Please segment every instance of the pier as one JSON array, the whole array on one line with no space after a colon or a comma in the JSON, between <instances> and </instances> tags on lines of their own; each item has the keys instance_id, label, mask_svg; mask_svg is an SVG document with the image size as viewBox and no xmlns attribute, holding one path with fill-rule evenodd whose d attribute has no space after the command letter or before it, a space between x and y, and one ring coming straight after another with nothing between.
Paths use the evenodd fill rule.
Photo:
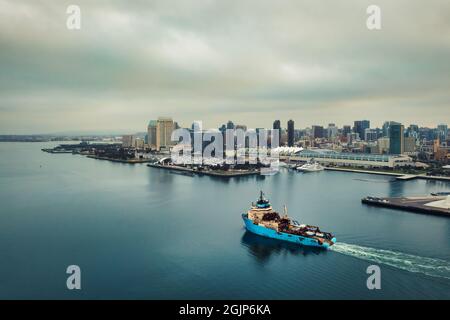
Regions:
<instances>
[{"instance_id":1,"label":"pier","mask_svg":"<svg viewBox=\"0 0 450 320\"><path fill-rule=\"evenodd\" d=\"M450 197L426 196L420 197L407 197L389 198L367 197L362 199L361 202L365 204L374 206L383 207L426 214L431 215L436 215L450 217Z\"/></svg>"},{"instance_id":2,"label":"pier","mask_svg":"<svg viewBox=\"0 0 450 320\"><path fill-rule=\"evenodd\" d=\"M396 172L380 171L373 170L355 169L351 168L333 167L326 167L323 169L331 171L348 172L359 173L379 175L391 176L395 178L396 180L405 181L416 179L432 180L439 181L446 181L450 182L450 177L442 176L431 176L424 173L420 174L408 174Z\"/></svg>"},{"instance_id":3,"label":"pier","mask_svg":"<svg viewBox=\"0 0 450 320\"><path fill-rule=\"evenodd\" d=\"M396 177L396 180L402 180L404 181L411 180L415 179L419 177L418 175L404 175Z\"/></svg>"},{"instance_id":4,"label":"pier","mask_svg":"<svg viewBox=\"0 0 450 320\"><path fill-rule=\"evenodd\" d=\"M259 175L261 171L257 170L200 170L195 170L191 168L181 166L173 165L165 165L154 163L150 163L146 166L150 167L169 170L195 174L201 175L230 178L228 177L237 177L255 175Z\"/></svg>"},{"instance_id":5,"label":"pier","mask_svg":"<svg viewBox=\"0 0 450 320\"><path fill-rule=\"evenodd\" d=\"M88 159L89 158L100 160L104 160L113 162L126 163L131 164L135 164L146 163L154 161L154 159L142 158L138 158L122 159L116 158L104 157L92 155L87 155Z\"/></svg>"}]
</instances>

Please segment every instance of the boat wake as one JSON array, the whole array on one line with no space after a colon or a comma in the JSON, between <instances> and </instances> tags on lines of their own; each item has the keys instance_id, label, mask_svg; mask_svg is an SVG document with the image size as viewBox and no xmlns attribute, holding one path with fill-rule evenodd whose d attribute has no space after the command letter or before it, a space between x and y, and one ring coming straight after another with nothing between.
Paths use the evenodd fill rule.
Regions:
<instances>
[{"instance_id":1,"label":"boat wake","mask_svg":"<svg viewBox=\"0 0 450 320\"><path fill-rule=\"evenodd\" d=\"M387 250L360 246L351 244L341 243L338 242L330 248L330 250L364 260L393 267L411 272L424 274L429 276L450 279L450 261L439 259L417 256L409 254Z\"/></svg>"}]
</instances>

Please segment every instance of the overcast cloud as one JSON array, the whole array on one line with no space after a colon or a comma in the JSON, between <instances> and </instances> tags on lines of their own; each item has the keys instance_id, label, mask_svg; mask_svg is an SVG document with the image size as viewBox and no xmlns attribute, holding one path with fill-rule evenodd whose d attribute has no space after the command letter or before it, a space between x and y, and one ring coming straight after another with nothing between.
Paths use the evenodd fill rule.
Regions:
<instances>
[{"instance_id":1,"label":"overcast cloud","mask_svg":"<svg viewBox=\"0 0 450 320\"><path fill-rule=\"evenodd\" d=\"M419 1L413 0L368 1L362 0L271 0L212 1L206 0L161 1L51 0L32 1L0 0L0 133L45 133L67 131L144 131L148 120L163 116L171 116L183 126L190 126L193 120L203 120L207 127L216 127L230 119L252 127L270 127L274 119L295 120L297 128L334 122L341 126L359 119L369 119L379 127L385 119L428 126L450 122L450 2L446 0ZM382 31L369 31L366 27L366 7L375 3L382 8ZM71 3L81 6L82 30L72 31L66 28L66 9Z\"/></svg>"}]
</instances>

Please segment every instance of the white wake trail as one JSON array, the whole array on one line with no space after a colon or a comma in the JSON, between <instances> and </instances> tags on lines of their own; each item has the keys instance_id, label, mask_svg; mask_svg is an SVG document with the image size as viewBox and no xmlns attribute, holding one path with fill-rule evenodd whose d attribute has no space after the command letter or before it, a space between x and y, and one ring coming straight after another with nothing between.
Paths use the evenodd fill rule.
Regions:
<instances>
[{"instance_id":1,"label":"white wake trail","mask_svg":"<svg viewBox=\"0 0 450 320\"><path fill-rule=\"evenodd\" d=\"M338 242L330 248L333 251L347 255L364 260L380 264L384 264L390 266L411 272L420 273L430 276L442 278L450 279L450 261L439 259L417 256L409 254L387 250L360 246L351 244L341 243Z\"/></svg>"}]
</instances>

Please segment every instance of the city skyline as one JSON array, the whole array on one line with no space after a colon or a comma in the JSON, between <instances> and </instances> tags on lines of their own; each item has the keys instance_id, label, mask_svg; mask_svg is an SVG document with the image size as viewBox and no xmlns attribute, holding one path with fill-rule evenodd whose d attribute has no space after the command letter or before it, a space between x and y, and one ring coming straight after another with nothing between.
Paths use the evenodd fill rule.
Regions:
<instances>
[{"instance_id":1,"label":"city skyline","mask_svg":"<svg viewBox=\"0 0 450 320\"><path fill-rule=\"evenodd\" d=\"M366 28L366 9L370 1L329 2L325 11L322 3L285 0L277 3L254 1L238 2L184 1L176 6L160 1L130 3L125 1L96 2L81 0L76 3L81 9L81 30L66 29L67 4L49 0L38 2L0 0L0 67L3 71L0 76L0 134L47 134L72 131L132 131L142 129L142 119L151 119L161 115L172 117L184 125L200 118L206 127L214 127L230 118L252 127L270 127L274 119L294 120L297 128L332 122L339 126L352 125L353 119L370 119L374 127L380 127L387 118L406 124L413 123L427 128L450 120L450 67L448 63L450 21L446 15L450 10L450 3L438 0L430 1L425 7L421 1L377 1L382 11L382 30L371 31Z\"/></svg>"},{"instance_id":2,"label":"city skyline","mask_svg":"<svg viewBox=\"0 0 450 320\"><path fill-rule=\"evenodd\" d=\"M274 118L266 125L250 126L244 121L233 119L224 119L220 122L210 125L212 126L205 125L206 122L199 120L192 120L181 124L177 117L171 117L163 115L165 116L156 116L141 123L140 127L128 130L127 129L83 130L70 130L54 132L42 132L20 133L16 133L0 132L0 135L25 135L65 135L69 136L73 135L77 136L85 134L88 135L96 135L131 134L147 132L149 121L155 121L159 118L167 118L171 119L181 128L190 128L193 123L202 122L202 126L203 130L215 130L219 129L223 126L231 123L235 126L245 126L246 129L257 129L259 128L270 129L274 128L274 122L279 121L279 129L287 131L288 129L288 123L291 119L294 123L294 130L306 130L308 129L314 131L314 127L319 127L326 130L330 124L332 125L337 129L342 131L349 127L352 132L354 132L355 122L364 121L369 121L370 124L369 129L378 129L383 130L383 126L387 123L398 123L404 126L406 130L410 126L416 126L420 128L436 129L442 125L450 127L450 124L446 122L435 123L428 126L423 125L419 122L409 123L405 123L400 121L390 120L383 120L380 125L373 125L373 121L369 119L350 120L341 125L335 121L325 121L313 123L305 126L301 126L297 125L297 120L293 118L289 118L285 121L278 118Z\"/></svg>"}]
</instances>

